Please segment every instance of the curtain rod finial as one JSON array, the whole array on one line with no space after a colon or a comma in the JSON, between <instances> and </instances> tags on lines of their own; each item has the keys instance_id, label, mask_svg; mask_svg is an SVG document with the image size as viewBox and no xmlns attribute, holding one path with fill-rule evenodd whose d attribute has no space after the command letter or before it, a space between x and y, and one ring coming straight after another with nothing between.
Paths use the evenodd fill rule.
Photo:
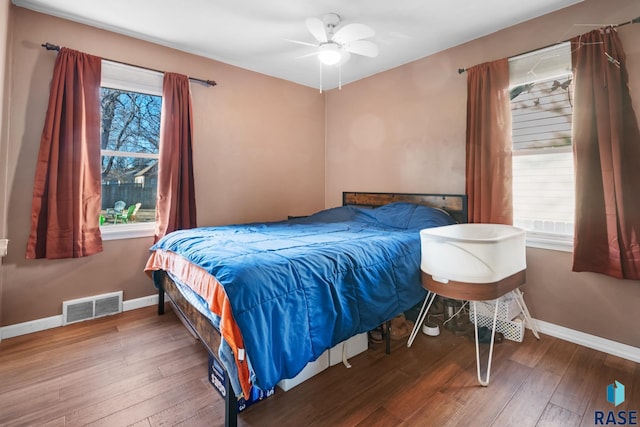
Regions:
<instances>
[{"instance_id":1,"label":"curtain rod finial","mask_svg":"<svg viewBox=\"0 0 640 427\"><path fill-rule=\"evenodd\" d=\"M41 46L48 50L54 50L59 51L61 47L47 42L41 45Z\"/></svg>"},{"instance_id":2,"label":"curtain rod finial","mask_svg":"<svg viewBox=\"0 0 640 427\"><path fill-rule=\"evenodd\" d=\"M467 71L466 70L465 68L459 68L458 71L459 74L461 74Z\"/></svg>"}]
</instances>

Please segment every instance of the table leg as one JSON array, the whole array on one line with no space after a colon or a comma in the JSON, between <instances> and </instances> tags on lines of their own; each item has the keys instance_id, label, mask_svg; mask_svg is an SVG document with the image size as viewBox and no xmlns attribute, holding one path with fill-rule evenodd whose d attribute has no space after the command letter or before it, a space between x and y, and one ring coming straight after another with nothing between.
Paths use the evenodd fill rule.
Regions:
<instances>
[{"instance_id":1,"label":"table leg","mask_svg":"<svg viewBox=\"0 0 640 427\"><path fill-rule=\"evenodd\" d=\"M532 318L524 300L523 295L519 288L517 288L512 291L515 297L516 301L525 317L525 321L530 327L534 335L538 339L540 339L539 332Z\"/></svg>"},{"instance_id":2,"label":"table leg","mask_svg":"<svg viewBox=\"0 0 640 427\"><path fill-rule=\"evenodd\" d=\"M478 382L483 386L488 386L490 377L490 373L492 358L494 343L496 328L497 321L498 305L496 301L493 320L493 324L490 345L490 349L488 358L486 375L486 379L482 379L481 375L480 360L479 348L478 329L479 325L478 324L477 313L476 300L472 301L474 314L475 332L476 363L477 369L477 374Z\"/></svg>"},{"instance_id":3,"label":"table leg","mask_svg":"<svg viewBox=\"0 0 640 427\"><path fill-rule=\"evenodd\" d=\"M428 291L423 304L420 312L414 326L406 346L410 348L418 332L422 326L429 310L435 299L436 293Z\"/></svg>"}]
</instances>

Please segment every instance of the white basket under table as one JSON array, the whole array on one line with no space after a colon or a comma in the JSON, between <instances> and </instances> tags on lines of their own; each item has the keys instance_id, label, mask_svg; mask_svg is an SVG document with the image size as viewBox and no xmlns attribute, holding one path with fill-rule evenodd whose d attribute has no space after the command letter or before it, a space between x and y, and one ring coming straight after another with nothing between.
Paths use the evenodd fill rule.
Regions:
<instances>
[{"instance_id":1,"label":"white basket under table","mask_svg":"<svg viewBox=\"0 0 640 427\"><path fill-rule=\"evenodd\" d=\"M510 293L516 301L523 314L525 321L539 340L539 335L527 308L519 288L526 280L526 271L524 230L509 225L493 224L457 224L421 230L421 257L422 285L428 292L407 344L410 348L436 296L440 295L444 297L471 301L474 315L477 375L479 383L483 386L489 385L490 372L496 327L500 305L496 303L492 315L492 331L485 380L481 375L478 335L477 301L486 301L495 300Z\"/></svg>"},{"instance_id":2,"label":"white basket under table","mask_svg":"<svg viewBox=\"0 0 640 427\"><path fill-rule=\"evenodd\" d=\"M477 301L476 304L472 304L469 313L469 320L473 323L477 322L479 326L484 327L491 328L493 324L493 317L496 303L498 311L495 329L503 335L505 339L518 342L522 342L524 338L524 324L525 320L518 298L514 297L512 292L492 301Z\"/></svg>"}]
</instances>

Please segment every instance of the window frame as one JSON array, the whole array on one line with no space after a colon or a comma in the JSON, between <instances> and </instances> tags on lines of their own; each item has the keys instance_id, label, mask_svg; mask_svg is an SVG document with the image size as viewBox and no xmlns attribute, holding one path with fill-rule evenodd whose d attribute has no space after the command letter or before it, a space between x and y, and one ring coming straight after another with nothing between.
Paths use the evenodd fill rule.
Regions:
<instances>
[{"instance_id":1,"label":"window frame","mask_svg":"<svg viewBox=\"0 0 640 427\"><path fill-rule=\"evenodd\" d=\"M163 74L159 72L102 59L102 65L101 88L105 87L108 88L140 93L162 97ZM151 222L119 224L115 226L100 226L100 229L103 241L150 237L154 236L157 228L157 221ZM148 157L145 153L128 153L123 157ZM101 159L105 152L115 153L111 150L101 150ZM117 156L120 156L120 152L115 152Z\"/></svg>"},{"instance_id":2,"label":"window frame","mask_svg":"<svg viewBox=\"0 0 640 427\"><path fill-rule=\"evenodd\" d=\"M532 51L509 59L510 69L510 80L509 89L528 83L571 74L571 47L569 41L545 48ZM567 252L573 252L574 235L529 230L525 229L526 235L526 246L535 248ZM551 149L555 153L572 150L573 140L571 145L564 147L558 147ZM524 151L518 154L515 149L511 156L527 155ZM560 72L561 68L565 71Z\"/></svg>"}]
</instances>

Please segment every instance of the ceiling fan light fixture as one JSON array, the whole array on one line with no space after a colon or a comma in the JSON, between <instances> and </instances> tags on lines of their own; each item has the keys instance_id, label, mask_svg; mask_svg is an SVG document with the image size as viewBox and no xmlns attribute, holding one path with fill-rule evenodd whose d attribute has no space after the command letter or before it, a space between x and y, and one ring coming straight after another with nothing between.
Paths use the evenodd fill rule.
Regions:
<instances>
[{"instance_id":1,"label":"ceiling fan light fixture","mask_svg":"<svg viewBox=\"0 0 640 427\"><path fill-rule=\"evenodd\" d=\"M339 46L336 43L330 42L329 43L321 44L319 47L318 58L321 63L325 65L333 65L337 64L341 61L342 57L342 53Z\"/></svg>"}]
</instances>

